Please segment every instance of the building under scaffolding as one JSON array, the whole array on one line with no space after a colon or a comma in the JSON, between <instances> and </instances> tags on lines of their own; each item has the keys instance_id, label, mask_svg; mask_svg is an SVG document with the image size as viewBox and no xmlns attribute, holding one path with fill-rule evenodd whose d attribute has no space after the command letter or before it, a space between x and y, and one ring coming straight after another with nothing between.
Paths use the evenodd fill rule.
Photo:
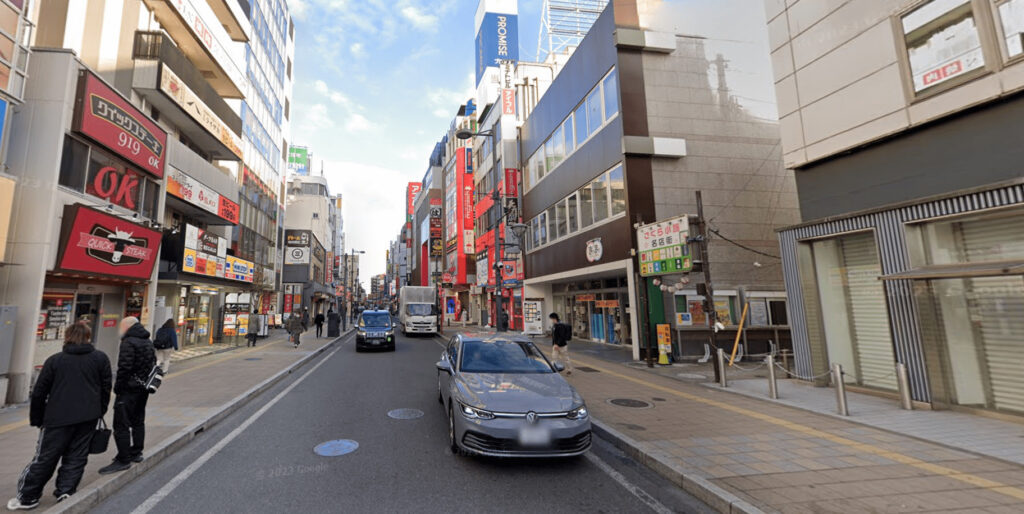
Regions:
<instances>
[{"instance_id":1,"label":"building under scaffolding","mask_svg":"<svg viewBox=\"0 0 1024 514\"><path fill-rule=\"evenodd\" d=\"M587 33L607 4L609 0L545 0L543 6L542 19L539 33L537 61L542 61L541 57L569 50L576 47Z\"/></svg>"}]
</instances>

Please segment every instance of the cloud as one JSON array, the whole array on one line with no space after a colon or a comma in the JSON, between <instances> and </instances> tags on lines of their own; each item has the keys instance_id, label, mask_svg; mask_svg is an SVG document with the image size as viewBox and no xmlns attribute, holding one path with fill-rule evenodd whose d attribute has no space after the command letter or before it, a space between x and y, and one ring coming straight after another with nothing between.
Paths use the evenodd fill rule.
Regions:
<instances>
[{"instance_id":1,"label":"cloud","mask_svg":"<svg viewBox=\"0 0 1024 514\"><path fill-rule=\"evenodd\" d=\"M441 118L446 118L453 117L456 111L443 108L438 108L433 111L434 116Z\"/></svg>"},{"instance_id":2,"label":"cloud","mask_svg":"<svg viewBox=\"0 0 1024 514\"><path fill-rule=\"evenodd\" d=\"M304 0L288 0L289 10L293 17L300 20L305 20L308 14L309 4Z\"/></svg>"},{"instance_id":3,"label":"cloud","mask_svg":"<svg viewBox=\"0 0 1024 514\"><path fill-rule=\"evenodd\" d=\"M350 45L350 51L353 56L357 58L364 58L367 54L365 48L363 44L359 42Z\"/></svg>"},{"instance_id":4,"label":"cloud","mask_svg":"<svg viewBox=\"0 0 1024 514\"><path fill-rule=\"evenodd\" d=\"M322 80L317 79L313 84L315 91L329 99L332 103L351 109L353 106L349 98L339 91L330 89L330 87Z\"/></svg>"},{"instance_id":5,"label":"cloud","mask_svg":"<svg viewBox=\"0 0 1024 514\"><path fill-rule=\"evenodd\" d=\"M353 133L357 132L376 131L379 127L376 123L372 122L362 115L354 112L348 119L345 126L346 130Z\"/></svg>"},{"instance_id":6,"label":"cloud","mask_svg":"<svg viewBox=\"0 0 1024 514\"><path fill-rule=\"evenodd\" d=\"M409 5L400 10L402 16L410 22L416 27L422 30L433 31L437 29L439 19L437 16L424 12L421 8Z\"/></svg>"},{"instance_id":7,"label":"cloud","mask_svg":"<svg viewBox=\"0 0 1024 514\"><path fill-rule=\"evenodd\" d=\"M467 100L472 99L476 93L473 84L474 77L472 73L468 73L465 84L462 90L444 88L437 88L428 90L426 97L428 102L433 109L432 112L436 117L443 118L453 118L461 105L465 104Z\"/></svg>"},{"instance_id":8,"label":"cloud","mask_svg":"<svg viewBox=\"0 0 1024 514\"><path fill-rule=\"evenodd\" d=\"M314 129L325 129L333 127L334 123L326 105L322 104L315 104L305 109L300 109L298 120L302 120L300 125Z\"/></svg>"}]
</instances>

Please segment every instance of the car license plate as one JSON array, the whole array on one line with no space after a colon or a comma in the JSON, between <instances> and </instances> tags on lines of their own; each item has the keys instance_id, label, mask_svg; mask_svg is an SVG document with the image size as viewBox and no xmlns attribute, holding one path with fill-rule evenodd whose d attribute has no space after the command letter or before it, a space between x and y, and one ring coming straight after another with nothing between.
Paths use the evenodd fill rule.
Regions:
<instances>
[{"instance_id":1,"label":"car license plate","mask_svg":"<svg viewBox=\"0 0 1024 514\"><path fill-rule=\"evenodd\" d=\"M551 435L549 430L542 427L532 426L522 427L519 433L519 442L524 446L544 446L550 444L551 440Z\"/></svg>"}]
</instances>

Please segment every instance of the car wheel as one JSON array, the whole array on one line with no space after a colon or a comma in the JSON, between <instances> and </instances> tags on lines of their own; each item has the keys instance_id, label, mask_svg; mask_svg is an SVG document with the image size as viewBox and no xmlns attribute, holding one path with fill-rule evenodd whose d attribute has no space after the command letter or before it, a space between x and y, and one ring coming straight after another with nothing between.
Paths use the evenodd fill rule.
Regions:
<instances>
[{"instance_id":1,"label":"car wheel","mask_svg":"<svg viewBox=\"0 0 1024 514\"><path fill-rule=\"evenodd\" d=\"M457 455L459 452L459 448L456 439L454 424L454 415L453 411L451 407L449 407L448 411L449 423L448 432L449 438L449 443L452 453Z\"/></svg>"}]
</instances>

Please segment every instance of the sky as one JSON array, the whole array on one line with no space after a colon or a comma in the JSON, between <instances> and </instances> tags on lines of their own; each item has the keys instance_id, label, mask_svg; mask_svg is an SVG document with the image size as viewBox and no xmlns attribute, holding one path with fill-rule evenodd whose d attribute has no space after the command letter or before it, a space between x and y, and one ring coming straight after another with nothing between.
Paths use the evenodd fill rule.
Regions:
<instances>
[{"instance_id":1,"label":"sky","mask_svg":"<svg viewBox=\"0 0 1024 514\"><path fill-rule=\"evenodd\" d=\"M342 193L347 248L366 251L360 263L362 284L368 291L370 276L385 272L386 251L405 221L405 184L422 180L432 148L446 133L460 105L473 96L474 18L478 0L287 0L295 21L294 83L290 143L309 147L313 155L312 169L328 178L332 194ZM536 58L542 0L519 0L520 55L523 60Z\"/></svg>"}]
</instances>

